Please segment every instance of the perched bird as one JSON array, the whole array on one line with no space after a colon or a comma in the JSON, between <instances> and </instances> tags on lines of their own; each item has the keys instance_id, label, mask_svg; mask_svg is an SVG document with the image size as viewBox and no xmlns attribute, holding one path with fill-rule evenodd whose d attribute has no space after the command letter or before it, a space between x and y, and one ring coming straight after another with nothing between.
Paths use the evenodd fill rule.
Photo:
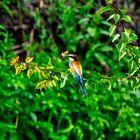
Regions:
<instances>
[{"instance_id":1,"label":"perched bird","mask_svg":"<svg viewBox=\"0 0 140 140\"><path fill-rule=\"evenodd\" d=\"M70 54L66 55L68 56L70 61L69 64L70 71L74 76L76 80L80 86L82 93L87 96L88 94L86 90L84 85L82 71L82 67L78 59L78 56L74 54Z\"/></svg>"}]
</instances>

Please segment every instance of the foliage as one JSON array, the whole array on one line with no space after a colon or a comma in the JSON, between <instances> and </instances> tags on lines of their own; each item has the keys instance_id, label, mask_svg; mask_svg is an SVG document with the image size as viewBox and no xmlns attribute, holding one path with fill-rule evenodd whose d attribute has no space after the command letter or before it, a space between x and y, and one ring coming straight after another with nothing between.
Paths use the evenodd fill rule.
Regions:
<instances>
[{"instance_id":1,"label":"foliage","mask_svg":"<svg viewBox=\"0 0 140 140\"><path fill-rule=\"evenodd\" d=\"M1 80L0 91L0 111L0 139L12 139L16 140L29 139L33 140L42 139L66 140L69 139L118 139L140 139L139 131L140 115L139 111L140 107L139 100L140 93L139 86L139 49L137 45L137 36L129 26L127 27L123 26L127 23L133 24L133 20L128 16L126 12L120 8L111 0L108 1L107 6L100 6L100 2L98 3L92 0L85 1L67 1L63 0L55 1L48 0L37 3L34 1L13 1L9 0L0 2L0 7L2 7L2 11L0 11L3 15L13 19L18 25L13 24L14 28L9 31L8 24L0 25L0 55L0 65L1 71L0 76ZM82 63L84 80L86 88L89 94L87 98L81 94L79 87L67 68L68 59L59 57L60 53L65 50L69 50L69 52L77 53ZM14 50L15 53L26 51L26 55L19 53L16 57L12 50L13 46L21 46L20 51ZM30 23L27 29L22 28L27 17ZM13 13L15 9L19 18L15 18Z\"/></svg>"},{"instance_id":2,"label":"foliage","mask_svg":"<svg viewBox=\"0 0 140 140\"><path fill-rule=\"evenodd\" d=\"M111 14L107 21L113 20L112 21L112 23L109 29L109 34L112 39L112 42L118 42L115 44L119 53L118 60L119 58L119 61L125 57L127 58L128 68L129 69L127 72L126 76L123 81L123 85L124 83L128 85L133 89L138 90L140 86L139 75L140 67L140 63L139 59L140 57L140 53L137 40L138 40L138 38L136 34L132 32L133 31L129 28L125 27L125 26L122 22L124 21L132 24L133 22L130 16L126 15L126 11L116 6L116 1L111 1L107 2L112 5L108 6L105 6L98 10L96 14L101 14L104 12L109 11L109 10L113 12L113 14Z\"/></svg>"}]
</instances>

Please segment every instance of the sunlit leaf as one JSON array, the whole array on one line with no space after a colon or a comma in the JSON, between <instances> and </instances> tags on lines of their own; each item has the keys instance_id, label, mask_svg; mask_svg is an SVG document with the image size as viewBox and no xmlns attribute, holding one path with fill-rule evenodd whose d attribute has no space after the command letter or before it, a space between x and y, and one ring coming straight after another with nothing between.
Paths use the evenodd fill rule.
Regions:
<instances>
[{"instance_id":1,"label":"sunlit leaf","mask_svg":"<svg viewBox=\"0 0 140 140\"><path fill-rule=\"evenodd\" d=\"M138 38L136 34L132 33L130 37L130 41L132 41L132 42L137 40Z\"/></svg>"},{"instance_id":2,"label":"sunlit leaf","mask_svg":"<svg viewBox=\"0 0 140 140\"><path fill-rule=\"evenodd\" d=\"M113 8L110 6L106 6L102 7L96 11L97 16L98 15L101 15L103 13L111 10Z\"/></svg>"},{"instance_id":3,"label":"sunlit leaf","mask_svg":"<svg viewBox=\"0 0 140 140\"><path fill-rule=\"evenodd\" d=\"M18 66L17 68L16 66L16 73L15 74L17 75L21 72L22 68L22 66Z\"/></svg>"},{"instance_id":4,"label":"sunlit leaf","mask_svg":"<svg viewBox=\"0 0 140 140\"><path fill-rule=\"evenodd\" d=\"M126 43L122 43L121 45L121 49L120 47L119 52L122 52L126 47Z\"/></svg>"},{"instance_id":5,"label":"sunlit leaf","mask_svg":"<svg viewBox=\"0 0 140 140\"><path fill-rule=\"evenodd\" d=\"M10 62L11 65L15 65L19 60L19 56L18 56Z\"/></svg>"},{"instance_id":6,"label":"sunlit leaf","mask_svg":"<svg viewBox=\"0 0 140 140\"><path fill-rule=\"evenodd\" d=\"M118 40L118 39L120 36L120 34L116 34L113 39L112 42L113 42L117 40Z\"/></svg>"},{"instance_id":7,"label":"sunlit leaf","mask_svg":"<svg viewBox=\"0 0 140 140\"><path fill-rule=\"evenodd\" d=\"M139 69L134 69L130 74L129 76L133 76L138 70Z\"/></svg>"},{"instance_id":8,"label":"sunlit leaf","mask_svg":"<svg viewBox=\"0 0 140 140\"><path fill-rule=\"evenodd\" d=\"M46 68L47 70L51 70L55 68L54 67L53 65L51 66L47 66Z\"/></svg>"},{"instance_id":9,"label":"sunlit leaf","mask_svg":"<svg viewBox=\"0 0 140 140\"><path fill-rule=\"evenodd\" d=\"M124 15L122 19L123 20L127 22L133 23L132 22L132 20L130 16L126 15Z\"/></svg>"},{"instance_id":10,"label":"sunlit leaf","mask_svg":"<svg viewBox=\"0 0 140 140\"><path fill-rule=\"evenodd\" d=\"M30 63L33 59L33 57L27 57L25 61L26 63Z\"/></svg>"},{"instance_id":11,"label":"sunlit leaf","mask_svg":"<svg viewBox=\"0 0 140 140\"><path fill-rule=\"evenodd\" d=\"M107 21L114 18L115 14L112 14L107 20Z\"/></svg>"},{"instance_id":12,"label":"sunlit leaf","mask_svg":"<svg viewBox=\"0 0 140 140\"><path fill-rule=\"evenodd\" d=\"M131 29L127 28L124 28L124 31L129 38L130 32L131 34Z\"/></svg>"},{"instance_id":13,"label":"sunlit leaf","mask_svg":"<svg viewBox=\"0 0 140 140\"><path fill-rule=\"evenodd\" d=\"M50 57L49 58L48 65L51 66L52 66L52 61Z\"/></svg>"},{"instance_id":14,"label":"sunlit leaf","mask_svg":"<svg viewBox=\"0 0 140 140\"><path fill-rule=\"evenodd\" d=\"M108 0L108 3L111 4L113 3L113 0Z\"/></svg>"},{"instance_id":15,"label":"sunlit leaf","mask_svg":"<svg viewBox=\"0 0 140 140\"><path fill-rule=\"evenodd\" d=\"M121 54L120 52L119 58L119 61L127 54L124 50Z\"/></svg>"},{"instance_id":16,"label":"sunlit leaf","mask_svg":"<svg viewBox=\"0 0 140 140\"><path fill-rule=\"evenodd\" d=\"M44 89L42 88L46 89L47 80L44 80L42 81L38 83L37 82L36 89Z\"/></svg>"},{"instance_id":17,"label":"sunlit leaf","mask_svg":"<svg viewBox=\"0 0 140 140\"><path fill-rule=\"evenodd\" d=\"M35 70L39 73L41 72L40 68L37 66L35 66Z\"/></svg>"},{"instance_id":18,"label":"sunlit leaf","mask_svg":"<svg viewBox=\"0 0 140 140\"><path fill-rule=\"evenodd\" d=\"M116 25L111 25L109 29L109 35L112 36L116 28Z\"/></svg>"},{"instance_id":19,"label":"sunlit leaf","mask_svg":"<svg viewBox=\"0 0 140 140\"><path fill-rule=\"evenodd\" d=\"M122 43L121 46L121 48L119 50L119 61L127 54L126 51L126 43Z\"/></svg>"},{"instance_id":20,"label":"sunlit leaf","mask_svg":"<svg viewBox=\"0 0 140 140\"><path fill-rule=\"evenodd\" d=\"M123 16L124 15L126 14L126 9L123 8L122 10L121 7L119 10Z\"/></svg>"},{"instance_id":21,"label":"sunlit leaf","mask_svg":"<svg viewBox=\"0 0 140 140\"><path fill-rule=\"evenodd\" d=\"M95 29L90 27L87 29L87 33L88 32L90 36L94 37L95 35Z\"/></svg>"},{"instance_id":22,"label":"sunlit leaf","mask_svg":"<svg viewBox=\"0 0 140 140\"><path fill-rule=\"evenodd\" d=\"M65 86L67 79L67 75L65 75L62 73L61 72L62 83L61 81L60 88L63 88Z\"/></svg>"},{"instance_id":23,"label":"sunlit leaf","mask_svg":"<svg viewBox=\"0 0 140 140\"><path fill-rule=\"evenodd\" d=\"M37 122L37 117L35 113L31 112L30 115L30 116L34 122Z\"/></svg>"},{"instance_id":24,"label":"sunlit leaf","mask_svg":"<svg viewBox=\"0 0 140 140\"><path fill-rule=\"evenodd\" d=\"M33 72L33 70L32 69L28 69L27 74L28 77L30 78Z\"/></svg>"},{"instance_id":25,"label":"sunlit leaf","mask_svg":"<svg viewBox=\"0 0 140 140\"><path fill-rule=\"evenodd\" d=\"M120 19L120 15L119 14L115 14L114 17L115 24L117 24Z\"/></svg>"}]
</instances>

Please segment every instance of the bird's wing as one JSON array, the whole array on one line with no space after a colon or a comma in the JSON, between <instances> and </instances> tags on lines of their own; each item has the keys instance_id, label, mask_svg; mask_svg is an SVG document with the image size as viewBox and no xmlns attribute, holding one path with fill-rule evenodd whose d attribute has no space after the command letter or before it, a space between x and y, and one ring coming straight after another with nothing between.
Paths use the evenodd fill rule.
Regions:
<instances>
[{"instance_id":1,"label":"bird's wing","mask_svg":"<svg viewBox=\"0 0 140 140\"><path fill-rule=\"evenodd\" d=\"M72 64L73 67L76 72L81 76L82 76L82 67L79 61L73 61Z\"/></svg>"}]
</instances>

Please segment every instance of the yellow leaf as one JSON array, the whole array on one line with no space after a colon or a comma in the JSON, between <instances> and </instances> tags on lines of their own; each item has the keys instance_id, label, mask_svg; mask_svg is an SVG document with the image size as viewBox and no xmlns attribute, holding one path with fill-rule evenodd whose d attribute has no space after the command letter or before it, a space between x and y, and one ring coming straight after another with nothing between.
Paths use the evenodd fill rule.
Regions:
<instances>
[{"instance_id":1,"label":"yellow leaf","mask_svg":"<svg viewBox=\"0 0 140 140\"><path fill-rule=\"evenodd\" d=\"M27 57L25 61L26 63L30 63L33 59L33 57Z\"/></svg>"},{"instance_id":2,"label":"yellow leaf","mask_svg":"<svg viewBox=\"0 0 140 140\"><path fill-rule=\"evenodd\" d=\"M111 4L113 3L113 0L108 0L108 3Z\"/></svg>"},{"instance_id":3,"label":"yellow leaf","mask_svg":"<svg viewBox=\"0 0 140 140\"><path fill-rule=\"evenodd\" d=\"M21 72L22 68L22 66L18 66L17 68L16 66L16 73L15 74L17 75Z\"/></svg>"},{"instance_id":4,"label":"yellow leaf","mask_svg":"<svg viewBox=\"0 0 140 140\"><path fill-rule=\"evenodd\" d=\"M16 73L14 74L18 75L21 71L26 69L27 68L25 64L23 63L22 65L15 67L16 71Z\"/></svg>"},{"instance_id":5,"label":"yellow leaf","mask_svg":"<svg viewBox=\"0 0 140 140\"><path fill-rule=\"evenodd\" d=\"M54 85L56 88L56 84L55 80L52 80L53 87Z\"/></svg>"},{"instance_id":6,"label":"yellow leaf","mask_svg":"<svg viewBox=\"0 0 140 140\"><path fill-rule=\"evenodd\" d=\"M54 66L47 66L47 68L45 69L49 70L54 69Z\"/></svg>"},{"instance_id":7,"label":"yellow leaf","mask_svg":"<svg viewBox=\"0 0 140 140\"><path fill-rule=\"evenodd\" d=\"M40 68L36 66L35 68L38 73L42 72L41 71Z\"/></svg>"},{"instance_id":8,"label":"yellow leaf","mask_svg":"<svg viewBox=\"0 0 140 140\"><path fill-rule=\"evenodd\" d=\"M42 81L38 83L37 82L36 89L41 89L45 88L46 90L46 86L47 80L43 80L45 81Z\"/></svg>"},{"instance_id":9,"label":"yellow leaf","mask_svg":"<svg viewBox=\"0 0 140 140\"><path fill-rule=\"evenodd\" d=\"M27 74L28 77L30 78L33 72L33 70L32 69L28 69Z\"/></svg>"},{"instance_id":10,"label":"yellow leaf","mask_svg":"<svg viewBox=\"0 0 140 140\"><path fill-rule=\"evenodd\" d=\"M54 76L52 77L56 80L58 80L60 79L56 76Z\"/></svg>"},{"instance_id":11,"label":"yellow leaf","mask_svg":"<svg viewBox=\"0 0 140 140\"><path fill-rule=\"evenodd\" d=\"M10 65L14 65L18 62L19 58L19 56L18 56L10 62Z\"/></svg>"},{"instance_id":12,"label":"yellow leaf","mask_svg":"<svg viewBox=\"0 0 140 140\"><path fill-rule=\"evenodd\" d=\"M21 104L19 100L17 98L16 100L16 104Z\"/></svg>"},{"instance_id":13,"label":"yellow leaf","mask_svg":"<svg viewBox=\"0 0 140 140\"><path fill-rule=\"evenodd\" d=\"M49 81L48 84L50 87L53 87L53 83Z\"/></svg>"}]
</instances>

